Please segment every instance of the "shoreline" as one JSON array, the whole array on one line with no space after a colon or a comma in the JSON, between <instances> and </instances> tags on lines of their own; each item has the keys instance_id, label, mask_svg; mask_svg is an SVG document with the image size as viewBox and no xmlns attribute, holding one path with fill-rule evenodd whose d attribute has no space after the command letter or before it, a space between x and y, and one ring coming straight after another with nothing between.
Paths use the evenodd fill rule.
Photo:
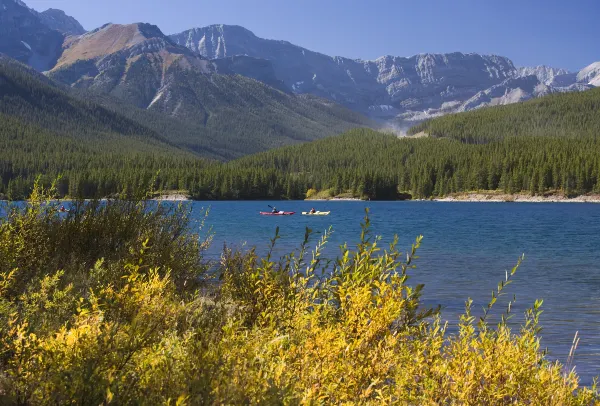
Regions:
<instances>
[{"instance_id":1,"label":"shoreline","mask_svg":"<svg viewBox=\"0 0 600 406\"><path fill-rule=\"evenodd\" d=\"M504 194L482 193L468 193L438 198L430 199L431 201L446 202L476 202L505 203L509 202L522 203L600 203L600 195L596 194L590 195L582 195L571 198L561 195L552 195L544 196L524 194Z\"/></svg>"},{"instance_id":2,"label":"shoreline","mask_svg":"<svg viewBox=\"0 0 600 406\"><path fill-rule=\"evenodd\" d=\"M186 195L178 193L174 193L172 194L168 194L162 195L151 199L149 200L160 201L191 201L191 199Z\"/></svg>"},{"instance_id":3,"label":"shoreline","mask_svg":"<svg viewBox=\"0 0 600 406\"><path fill-rule=\"evenodd\" d=\"M570 198L562 195L534 196L527 194L514 194L476 193L471 193L457 194L444 197L419 199L385 200L367 200L356 198L303 199L293 200L279 200L283 202L381 202L429 202L433 201L438 202L469 203L479 202L482 203L532 203L600 203L600 194L582 195ZM234 202L274 201L270 199L255 199L247 200L243 199L235 200L198 200L192 199L183 194L169 194L147 199L152 201L173 202L217 202L221 201ZM8 204L21 201L4 200L0 200L0 204ZM63 202L75 201L75 199L56 199ZM104 198L99 201L105 201L111 199ZM90 201L94 199L83 199L86 201Z\"/></svg>"},{"instance_id":4,"label":"shoreline","mask_svg":"<svg viewBox=\"0 0 600 406\"><path fill-rule=\"evenodd\" d=\"M320 199L308 199L298 200L300 201L304 201L308 202L313 201L321 202L326 201L369 201L357 198L336 198L324 199L318 198Z\"/></svg>"}]
</instances>

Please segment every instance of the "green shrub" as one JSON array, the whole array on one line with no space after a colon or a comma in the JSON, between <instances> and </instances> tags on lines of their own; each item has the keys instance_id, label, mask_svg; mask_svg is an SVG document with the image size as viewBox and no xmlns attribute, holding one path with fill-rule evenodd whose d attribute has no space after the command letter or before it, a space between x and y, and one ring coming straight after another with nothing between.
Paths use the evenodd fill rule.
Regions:
<instances>
[{"instance_id":1,"label":"green shrub","mask_svg":"<svg viewBox=\"0 0 600 406\"><path fill-rule=\"evenodd\" d=\"M102 280L117 283L121 272L111 276L112 268L119 269L128 263L137 263L142 247L147 261L155 267L172 270L175 282L180 286L190 284L195 286L207 268L202 259L202 252L209 246L210 238L202 239L191 229L190 214L191 206L164 204L143 200L112 200L74 201L67 212L61 212L57 209L63 204L54 200L55 186L45 189L37 183L27 205L9 207L7 216L0 218L0 269L15 270L17 282L12 288L15 294L22 293L27 283L39 280L62 269L67 279L85 289L90 286L90 271L94 269L97 261L104 261Z\"/></svg>"}]
</instances>

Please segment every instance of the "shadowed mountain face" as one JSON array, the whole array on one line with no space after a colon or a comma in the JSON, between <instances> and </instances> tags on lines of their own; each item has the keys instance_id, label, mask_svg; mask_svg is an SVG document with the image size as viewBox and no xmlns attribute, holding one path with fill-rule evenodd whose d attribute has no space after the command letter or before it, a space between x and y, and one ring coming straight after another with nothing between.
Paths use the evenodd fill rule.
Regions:
<instances>
[{"instance_id":1,"label":"shadowed mountain face","mask_svg":"<svg viewBox=\"0 0 600 406\"><path fill-rule=\"evenodd\" d=\"M228 57L211 60L216 68L218 73L227 74L237 74L255 79L272 87L285 92L291 92L291 89L287 87L283 81L277 79L272 63L265 59L251 57L243 55Z\"/></svg>"},{"instance_id":2,"label":"shadowed mountain face","mask_svg":"<svg viewBox=\"0 0 600 406\"><path fill-rule=\"evenodd\" d=\"M40 71L44 71L53 67L61 52L64 35L60 32L52 29L45 25L39 17L37 12L29 9L25 4L18 0L0 0L0 52L29 65Z\"/></svg>"},{"instance_id":3,"label":"shadowed mountain face","mask_svg":"<svg viewBox=\"0 0 600 406\"><path fill-rule=\"evenodd\" d=\"M565 70L542 66L527 68L516 68L509 59L501 56L456 53L444 54L422 54L409 57L384 56L373 61L354 60L341 57L332 57L305 49L287 42L259 38L247 29L238 26L214 25L190 30L170 36L174 42L208 58L223 58L238 55L266 59L272 63L276 77L296 93L309 93L334 100L356 110L378 118L391 120L400 125L466 109L473 109L492 104L507 103L524 100L548 93L589 89L594 76L589 80L579 79ZM496 95L503 88L507 93L506 97L484 97L479 93ZM514 79L530 77L523 81Z\"/></svg>"}]
</instances>

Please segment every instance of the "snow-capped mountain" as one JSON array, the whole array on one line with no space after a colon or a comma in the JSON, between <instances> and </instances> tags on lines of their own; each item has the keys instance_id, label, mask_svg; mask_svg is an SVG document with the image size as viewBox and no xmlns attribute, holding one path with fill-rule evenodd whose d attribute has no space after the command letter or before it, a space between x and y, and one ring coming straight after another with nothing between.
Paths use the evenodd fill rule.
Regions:
<instances>
[{"instance_id":1,"label":"snow-capped mountain","mask_svg":"<svg viewBox=\"0 0 600 406\"><path fill-rule=\"evenodd\" d=\"M595 62L582 69L576 76L577 82L584 83L597 87L600 86L600 62Z\"/></svg>"},{"instance_id":2,"label":"snow-capped mountain","mask_svg":"<svg viewBox=\"0 0 600 406\"><path fill-rule=\"evenodd\" d=\"M237 74L260 81L275 89L292 94L309 94L325 98L380 120L413 123L430 117L495 105L521 101L551 93L583 90L600 85L600 62L590 65L578 73L546 66L528 67L515 67L511 60L502 56L471 53L421 54L408 57L383 56L374 60L364 60L324 55L284 41L259 38L247 29L238 26L216 25L193 29L167 37L156 27L149 24L134 24L123 26L108 24L89 33L73 18L59 10L51 9L41 13L28 8L21 0L0 0L0 51L41 71L51 71L51 76L77 87L90 87L118 93L139 106L156 106L157 86L164 83L163 71L174 64L184 70L193 65L200 72L230 75ZM141 72L123 78L124 82L117 82L120 73L131 73L138 66ZM146 64L156 70L146 71ZM145 75L153 80L140 80Z\"/></svg>"},{"instance_id":3,"label":"snow-capped mountain","mask_svg":"<svg viewBox=\"0 0 600 406\"><path fill-rule=\"evenodd\" d=\"M478 93L460 106L457 111L466 111L488 106L511 104L527 100L532 98L545 96L553 93L562 92L587 90L593 87L588 85L579 85L574 84L567 87L554 87L546 85L537 75L528 75L509 79L499 84Z\"/></svg>"},{"instance_id":4,"label":"snow-capped mountain","mask_svg":"<svg viewBox=\"0 0 600 406\"><path fill-rule=\"evenodd\" d=\"M272 64L277 78L295 93L309 93L326 97L360 111L369 112L382 105L390 105L399 110L409 108L425 108L453 97L466 99L479 91L515 75L516 69L510 60L501 56L456 53L448 54L424 54L408 57L385 56L373 61L354 60L348 58L327 56L286 42L259 38L250 31L238 26L214 25L207 27L194 29L170 37L174 42L184 46L208 58L219 58L243 55L269 60Z\"/></svg>"},{"instance_id":5,"label":"snow-capped mountain","mask_svg":"<svg viewBox=\"0 0 600 406\"><path fill-rule=\"evenodd\" d=\"M516 68L510 59L501 56L457 53L441 54L421 54L409 57L384 56L372 61L327 56L284 41L259 38L250 31L240 26L214 25L206 27L193 29L170 36L174 42L208 58L221 58L242 55L269 60L272 64L276 77L295 93L309 93L328 98L376 118L400 121L418 121L434 116L499 104L516 102L556 92L586 90L600 81L600 67L592 66L584 73L579 74L556 68L544 66Z\"/></svg>"}]
</instances>

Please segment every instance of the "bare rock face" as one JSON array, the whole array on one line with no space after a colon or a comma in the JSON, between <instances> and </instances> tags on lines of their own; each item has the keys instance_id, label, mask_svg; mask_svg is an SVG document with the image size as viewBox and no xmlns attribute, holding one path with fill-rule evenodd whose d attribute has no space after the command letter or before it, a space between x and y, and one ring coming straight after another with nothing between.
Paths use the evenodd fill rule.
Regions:
<instances>
[{"instance_id":1,"label":"bare rock face","mask_svg":"<svg viewBox=\"0 0 600 406\"><path fill-rule=\"evenodd\" d=\"M510 60L504 57L457 53L449 54L422 54L407 58L386 56L373 61L354 60L341 57L332 57L302 48L285 41L268 40L257 37L251 32L239 26L215 25L207 27L193 29L171 36L174 42L208 58L220 58L242 55L265 59L271 62L277 78L296 93L309 93L328 98L363 112L381 112L380 105L393 106L384 110L388 112L397 110L403 111L409 108L426 108L454 97L468 98L480 90L498 83L514 74L515 68Z\"/></svg>"},{"instance_id":2,"label":"bare rock face","mask_svg":"<svg viewBox=\"0 0 600 406\"><path fill-rule=\"evenodd\" d=\"M276 79L282 81L287 88L298 94L307 93L324 97L381 120L392 119L397 122L413 122L445 114L499 104L513 103L555 92L584 90L600 80L600 66L592 66L578 75L565 70L544 66L516 68L509 59L501 56L457 53L441 54L421 54L410 57L384 56L373 61L356 60L340 57L332 57L305 49L285 41L270 40L257 37L251 31L239 26L214 25L194 29L170 36L174 42L208 58L227 58L242 56L265 59L271 63ZM240 73L262 80L251 69Z\"/></svg>"},{"instance_id":3,"label":"bare rock face","mask_svg":"<svg viewBox=\"0 0 600 406\"><path fill-rule=\"evenodd\" d=\"M302 140L307 137L330 135L337 128L345 129L365 125L368 120L326 100L307 95L294 95L275 76L271 62L265 59L237 56L210 60L182 46L176 44L153 25L139 23L130 25L109 24L80 36L67 38L62 55L48 76L71 87L89 90L95 93L108 94L137 107L165 114L212 131L240 137L238 142L242 142L247 128L261 128L256 134L267 135L283 145ZM255 150L264 140L258 139L253 132L248 143Z\"/></svg>"},{"instance_id":4,"label":"bare rock face","mask_svg":"<svg viewBox=\"0 0 600 406\"><path fill-rule=\"evenodd\" d=\"M576 73L545 66L517 68L507 57L471 53L421 54L408 57L384 56L372 61L333 57L309 50L284 41L259 38L250 31L240 26L216 25L193 29L167 37L156 26L149 24L109 24L87 33L75 19L58 10L50 9L40 13L30 9L21 0L0 0L0 52L27 64L39 71L50 71L49 76L72 86L113 94L141 108L161 108L170 112L195 114L193 105L204 112L203 102L196 102L211 92L191 92L188 86L205 86L220 93L219 100L230 100L224 82L236 87L235 75L251 78L289 95L311 95L330 100L382 121L391 121L403 127L431 117L483 107L517 102L556 92L579 91L600 85L600 61ZM224 75L218 87L213 80L203 81L212 75ZM190 83L190 74L196 75Z\"/></svg>"}]
</instances>

